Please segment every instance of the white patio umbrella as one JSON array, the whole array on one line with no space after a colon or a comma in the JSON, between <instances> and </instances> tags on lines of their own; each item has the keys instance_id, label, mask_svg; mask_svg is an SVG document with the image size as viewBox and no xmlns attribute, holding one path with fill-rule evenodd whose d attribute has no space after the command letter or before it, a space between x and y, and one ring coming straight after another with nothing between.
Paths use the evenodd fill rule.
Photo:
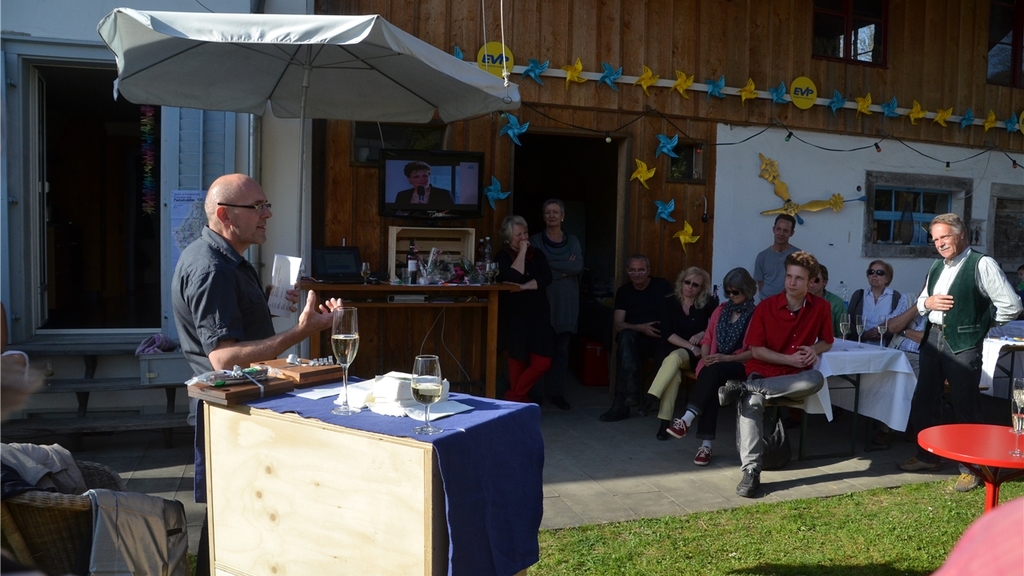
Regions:
<instances>
[{"instance_id":1,"label":"white patio umbrella","mask_svg":"<svg viewBox=\"0 0 1024 576\"><path fill-rule=\"evenodd\" d=\"M269 100L274 115L280 118L311 118L422 123L430 121L436 113L445 123L519 107L518 87L434 47L397 28L379 16L331 16L148 12L119 7L103 18L98 25L99 35L115 55L119 74L113 89L132 103L262 114ZM299 247L303 247L302 191L305 145L299 151Z\"/></svg>"}]
</instances>

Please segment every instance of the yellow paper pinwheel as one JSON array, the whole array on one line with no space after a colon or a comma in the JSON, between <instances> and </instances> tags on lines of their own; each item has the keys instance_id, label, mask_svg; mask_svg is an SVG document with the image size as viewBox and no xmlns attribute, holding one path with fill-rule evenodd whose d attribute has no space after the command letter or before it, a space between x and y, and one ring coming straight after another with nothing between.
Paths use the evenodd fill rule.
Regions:
<instances>
[{"instance_id":1,"label":"yellow paper pinwheel","mask_svg":"<svg viewBox=\"0 0 1024 576\"><path fill-rule=\"evenodd\" d=\"M917 120L925 116L926 112L922 110L920 103L914 99L911 110L908 112L908 116L910 119L912 125L916 125Z\"/></svg>"},{"instance_id":2,"label":"yellow paper pinwheel","mask_svg":"<svg viewBox=\"0 0 1024 576\"><path fill-rule=\"evenodd\" d=\"M646 95L649 96L648 87L655 84L659 80L659 76L653 74L653 71L645 65L643 65L643 72L633 84L636 85L641 85Z\"/></svg>"},{"instance_id":3,"label":"yellow paper pinwheel","mask_svg":"<svg viewBox=\"0 0 1024 576\"><path fill-rule=\"evenodd\" d=\"M692 227L688 222L684 220L684 228L673 235L673 238L678 238L685 253L686 251L686 245L690 243L696 243L700 236L694 236Z\"/></svg>"},{"instance_id":4,"label":"yellow paper pinwheel","mask_svg":"<svg viewBox=\"0 0 1024 576\"><path fill-rule=\"evenodd\" d=\"M942 127L946 127L946 120L952 115L953 107L945 110L939 109L936 112L936 116L933 120L933 123L939 123Z\"/></svg>"},{"instance_id":5,"label":"yellow paper pinwheel","mask_svg":"<svg viewBox=\"0 0 1024 576\"><path fill-rule=\"evenodd\" d=\"M744 88L739 91L741 98L741 104L744 104L747 99L757 98L757 90L756 92L754 81L750 78Z\"/></svg>"},{"instance_id":6,"label":"yellow paper pinwheel","mask_svg":"<svg viewBox=\"0 0 1024 576\"><path fill-rule=\"evenodd\" d=\"M872 103L871 93L869 93L864 97L856 97L857 105L857 114L862 113L866 115L871 115L872 113L869 109Z\"/></svg>"},{"instance_id":7,"label":"yellow paper pinwheel","mask_svg":"<svg viewBox=\"0 0 1024 576\"><path fill-rule=\"evenodd\" d=\"M994 111L990 110L985 121L983 125L984 127L984 131L986 132L997 124Z\"/></svg>"},{"instance_id":8,"label":"yellow paper pinwheel","mask_svg":"<svg viewBox=\"0 0 1024 576\"><path fill-rule=\"evenodd\" d=\"M649 189L649 186L645 182L654 175L656 168L648 168L645 162L637 158L635 160L637 168L632 174L630 180L638 179L644 187Z\"/></svg>"},{"instance_id":9,"label":"yellow paper pinwheel","mask_svg":"<svg viewBox=\"0 0 1024 576\"><path fill-rule=\"evenodd\" d=\"M676 70L677 81L673 84L672 89L678 91L681 96L688 99L690 97L686 94L686 90L690 88L694 81L694 76L688 76L683 72Z\"/></svg>"},{"instance_id":10,"label":"yellow paper pinwheel","mask_svg":"<svg viewBox=\"0 0 1024 576\"><path fill-rule=\"evenodd\" d=\"M566 87L567 91L571 82L582 83L586 82L585 78L579 77L583 69L582 63L580 58L577 58L573 65L565 66L561 67L562 70L566 71Z\"/></svg>"}]
</instances>

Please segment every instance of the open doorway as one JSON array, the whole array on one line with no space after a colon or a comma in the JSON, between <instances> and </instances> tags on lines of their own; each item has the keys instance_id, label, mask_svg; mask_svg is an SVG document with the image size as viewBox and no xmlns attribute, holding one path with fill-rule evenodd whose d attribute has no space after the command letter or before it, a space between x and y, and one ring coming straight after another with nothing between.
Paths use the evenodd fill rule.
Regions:
<instances>
[{"instance_id":1,"label":"open doorway","mask_svg":"<svg viewBox=\"0 0 1024 576\"><path fill-rule=\"evenodd\" d=\"M603 137L573 136L557 134L529 133L518 136L523 144L514 150L512 212L527 219L531 234L543 229L541 213L543 202L550 198L559 198L567 205L563 230L578 237L584 251L584 271L581 277L581 298L580 335L601 342L610 341L610 317L583 313L588 303L613 296L615 290L617 213L618 173L618 140L608 144Z\"/></svg>"}]
</instances>

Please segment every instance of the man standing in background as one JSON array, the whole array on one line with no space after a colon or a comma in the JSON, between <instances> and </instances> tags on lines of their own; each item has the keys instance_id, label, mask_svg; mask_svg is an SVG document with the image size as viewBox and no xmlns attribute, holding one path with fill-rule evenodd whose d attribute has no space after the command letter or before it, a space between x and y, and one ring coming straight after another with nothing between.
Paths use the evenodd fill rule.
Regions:
<instances>
[{"instance_id":1,"label":"man standing in background","mask_svg":"<svg viewBox=\"0 0 1024 576\"><path fill-rule=\"evenodd\" d=\"M796 220L793 216L786 214L779 214L776 218L772 229L774 240L772 245L759 253L756 257L753 276L758 285L759 301L782 292L784 288L785 276L785 264L786 257L795 252L800 251L798 247L791 245L789 241L795 231Z\"/></svg>"}]
</instances>

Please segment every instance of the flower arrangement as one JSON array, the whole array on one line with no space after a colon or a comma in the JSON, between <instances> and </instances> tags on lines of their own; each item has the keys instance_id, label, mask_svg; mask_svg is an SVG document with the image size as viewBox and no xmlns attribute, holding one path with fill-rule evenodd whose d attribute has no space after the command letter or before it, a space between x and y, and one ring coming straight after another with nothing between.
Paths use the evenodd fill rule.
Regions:
<instances>
[{"instance_id":1,"label":"flower arrangement","mask_svg":"<svg viewBox=\"0 0 1024 576\"><path fill-rule=\"evenodd\" d=\"M456 284L478 284L483 282L483 275L474 264L463 258L447 255L435 247L431 252L427 262L423 267L425 282L431 284L451 283Z\"/></svg>"}]
</instances>

